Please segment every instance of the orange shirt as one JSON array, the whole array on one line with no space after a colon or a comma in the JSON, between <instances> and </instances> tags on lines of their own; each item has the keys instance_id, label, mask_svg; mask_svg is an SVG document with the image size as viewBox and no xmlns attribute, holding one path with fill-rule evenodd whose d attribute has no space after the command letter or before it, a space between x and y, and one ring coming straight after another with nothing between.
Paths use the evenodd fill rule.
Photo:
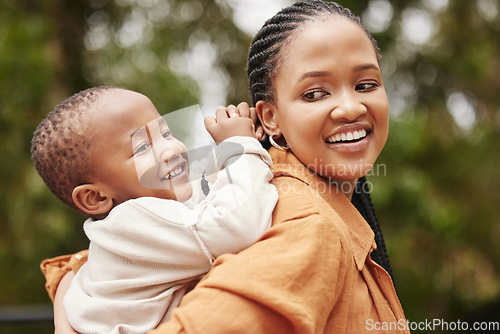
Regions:
<instances>
[{"instance_id":1,"label":"orange shirt","mask_svg":"<svg viewBox=\"0 0 500 334\"><path fill-rule=\"evenodd\" d=\"M88 250L83 250L83 251L70 255L64 255L49 259L44 260L41 264L41 269L46 279L45 287L53 303L54 301L56 292L59 284L64 275L70 271L74 271L76 273L83 264L87 261L88 255Z\"/></svg>"},{"instance_id":2,"label":"orange shirt","mask_svg":"<svg viewBox=\"0 0 500 334\"><path fill-rule=\"evenodd\" d=\"M279 194L279 200L273 215L273 226L253 245L237 254L221 255L215 262L211 270L191 292L187 294L168 322L149 332L153 334L174 333L271 333L296 334L319 333L410 333L405 326L405 318L390 277L385 270L371 260L369 254L376 246L371 228L346 197L324 179L307 170L293 154L270 148L274 164L275 183Z\"/></svg>"},{"instance_id":3,"label":"orange shirt","mask_svg":"<svg viewBox=\"0 0 500 334\"><path fill-rule=\"evenodd\" d=\"M236 255L224 255L218 258L211 270L192 292L186 295L168 323L161 325L150 333L287 333L346 333L409 332L405 326L405 317L390 277L385 270L371 260L369 254L376 247L373 230L346 197L326 181L307 170L293 154L270 148L274 164L275 183L279 194L279 200L273 215L273 226L252 246Z\"/></svg>"}]
</instances>

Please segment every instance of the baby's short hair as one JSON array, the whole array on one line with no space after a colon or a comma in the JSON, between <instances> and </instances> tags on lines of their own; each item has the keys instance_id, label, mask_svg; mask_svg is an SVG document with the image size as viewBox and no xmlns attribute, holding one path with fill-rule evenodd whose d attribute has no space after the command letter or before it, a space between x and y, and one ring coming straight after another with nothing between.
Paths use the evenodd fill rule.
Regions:
<instances>
[{"instance_id":1,"label":"baby's short hair","mask_svg":"<svg viewBox=\"0 0 500 334\"><path fill-rule=\"evenodd\" d=\"M119 87L104 86L86 89L73 95L56 106L38 126L33 135L31 149L31 157L37 171L50 190L63 202L78 210L72 199L72 192L75 187L88 182L93 172L91 143L88 133L90 126L89 120L91 112L104 94Z\"/></svg>"}]
</instances>

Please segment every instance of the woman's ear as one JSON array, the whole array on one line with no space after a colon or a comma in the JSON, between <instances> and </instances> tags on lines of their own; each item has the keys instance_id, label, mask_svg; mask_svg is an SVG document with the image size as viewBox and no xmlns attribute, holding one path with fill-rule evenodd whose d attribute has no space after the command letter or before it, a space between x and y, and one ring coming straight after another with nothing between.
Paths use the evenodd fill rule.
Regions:
<instances>
[{"instance_id":1,"label":"woman's ear","mask_svg":"<svg viewBox=\"0 0 500 334\"><path fill-rule=\"evenodd\" d=\"M256 108L256 112L263 127L265 132L270 136L275 136L279 137L281 133L278 125L276 121L277 110L275 106L268 102L260 100L262 101L258 101L255 107Z\"/></svg>"},{"instance_id":2,"label":"woman's ear","mask_svg":"<svg viewBox=\"0 0 500 334\"><path fill-rule=\"evenodd\" d=\"M94 184L85 184L75 187L72 193L72 197L73 201L78 208L85 213L91 216L98 216L104 214L108 212L112 209L113 205L113 199L105 194Z\"/></svg>"}]
</instances>

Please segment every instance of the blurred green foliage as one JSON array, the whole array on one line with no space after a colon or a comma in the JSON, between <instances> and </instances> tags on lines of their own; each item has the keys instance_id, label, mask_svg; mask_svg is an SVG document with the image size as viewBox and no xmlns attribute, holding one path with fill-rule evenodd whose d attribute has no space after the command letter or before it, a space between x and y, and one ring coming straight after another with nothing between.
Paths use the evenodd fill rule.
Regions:
<instances>
[{"instance_id":1,"label":"blurred green foliage","mask_svg":"<svg viewBox=\"0 0 500 334\"><path fill-rule=\"evenodd\" d=\"M444 0L362 1L339 1L361 16L374 31L383 53L381 64L391 106L391 126L389 140L371 177L374 203L383 229L396 281L396 287L407 317L413 321L442 318L450 321L473 319L497 320L500 313L500 227L497 208L500 203L500 56L500 3L495 0ZM0 306L50 303L43 287L44 280L38 266L42 259L87 248L87 241L82 230L83 217L60 204L45 187L32 166L29 154L32 133L45 114L64 98L84 88L99 85L117 85L140 91L149 96L163 113L205 101L219 104L248 101L245 73L246 52L252 36L242 31L234 22L250 18L234 16L234 1L212 0L5 0L0 3L0 157L0 258L3 268L0 272ZM215 94L209 90L222 86Z\"/></svg>"}]
</instances>

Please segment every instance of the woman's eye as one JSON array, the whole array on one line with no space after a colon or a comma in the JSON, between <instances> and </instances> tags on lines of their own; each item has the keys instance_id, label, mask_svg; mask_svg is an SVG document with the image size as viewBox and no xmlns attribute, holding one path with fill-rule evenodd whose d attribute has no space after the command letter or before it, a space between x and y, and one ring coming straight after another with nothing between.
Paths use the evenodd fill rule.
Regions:
<instances>
[{"instance_id":1,"label":"woman's eye","mask_svg":"<svg viewBox=\"0 0 500 334\"><path fill-rule=\"evenodd\" d=\"M324 91L320 90L313 90L315 91L310 91L303 94L302 97L305 100L310 102L319 100L323 98L328 95L328 93Z\"/></svg>"},{"instance_id":2,"label":"woman's eye","mask_svg":"<svg viewBox=\"0 0 500 334\"><path fill-rule=\"evenodd\" d=\"M133 150L133 154L134 156L142 153L146 151L150 146L150 144L148 143L142 143Z\"/></svg>"},{"instance_id":3,"label":"woman's eye","mask_svg":"<svg viewBox=\"0 0 500 334\"><path fill-rule=\"evenodd\" d=\"M355 89L357 90L355 91L363 91L361 92L371 91L379 87L378 83L374 82L368 82L364 83L361 83L356 85Z\"/></svg>"}]
</instances>

